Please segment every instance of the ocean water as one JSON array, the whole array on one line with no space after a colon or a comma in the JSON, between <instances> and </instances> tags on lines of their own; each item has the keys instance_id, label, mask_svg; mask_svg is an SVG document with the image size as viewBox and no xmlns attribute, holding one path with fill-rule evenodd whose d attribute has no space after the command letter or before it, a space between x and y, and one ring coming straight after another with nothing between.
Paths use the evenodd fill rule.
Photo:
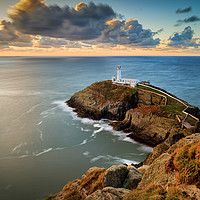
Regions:
<instances>
[{"instance_id":1,"label":"ocean water","mask_svg":"<svg viewBox=\"0 0 200 200\"><path fill-rule=\"evenodd\" d=\"M162 88L195 106L200 107L200 57L0 57L0 199L5 200L37 200L45 198L48 194L53 194L61 190L66 183L74 179L79 178L92 166L104 167L108 167L115 164L132 163L137 163L143 161L148 153L152 151L152 148L138 143L126 137L124 133L115 131L108 125L109 121L105 119L98 121L90 120L86 118L82 119L77 117L76 113L64 103L67 100L76 92L81 90L92 83L98 81L111 79L111 75L116 75L116 70L118 65L122 65L122 77L131 78L136 78L142 80L150 80L151 84Z\"/></svg>"}]
</instances>

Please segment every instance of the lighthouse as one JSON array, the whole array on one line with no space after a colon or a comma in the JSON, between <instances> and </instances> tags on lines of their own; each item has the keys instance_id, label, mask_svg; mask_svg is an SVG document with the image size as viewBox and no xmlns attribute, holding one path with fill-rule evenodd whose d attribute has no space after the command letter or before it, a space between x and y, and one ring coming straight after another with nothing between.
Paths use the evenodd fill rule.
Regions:
<instances>
[{"instance_id":1,"label":"lighthouse","mask_svg":"<svg viewBox=\"0 0 200 200\"><path fill-rule=\"evenodd\" d=\"M117 71L117 81L120 81L121 77L121 66L118 66Z\"/></svg>"}]
</instances>

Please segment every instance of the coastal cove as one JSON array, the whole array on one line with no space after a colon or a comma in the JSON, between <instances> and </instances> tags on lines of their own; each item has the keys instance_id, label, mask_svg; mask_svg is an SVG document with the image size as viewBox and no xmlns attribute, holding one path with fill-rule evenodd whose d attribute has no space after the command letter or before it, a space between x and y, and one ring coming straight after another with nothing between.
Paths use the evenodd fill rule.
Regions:
<instances>
[{"instance_id":1,"label":"coastal cove","mask_svg":"<svg viewBox=\"0 0 200 200\"><path fill-rule=\"evenodd\" d=\"M200 85L198 78L200 74L200 57L83 57L38 58L26 57L6 58L0 58L1 83L0 88L1 113L7 113L2 117L1 124L0 140L1 170L0 172L2 179L0 186L0 197L6 200L11 199L25 199L28 195L30 200L43 198L51 193L56 193L69 181L79 178L92 166L103 167L107 168L113 165L137 163L144 161L147 154L153 150L145 145L140 144L130 139L121 131L115 131L108 124L112 122L107 120L92 120L85 118L79 118L74 111L63 102L68 99L76 92L81 90L94 82L110 79L118 64L123 65L123 72L127 78L137 78L141 80L150 80L152 84L160 87L186 101L192 105L200 107L199 101L200 97L199 91Z\"/></svg>"}]
</instances>

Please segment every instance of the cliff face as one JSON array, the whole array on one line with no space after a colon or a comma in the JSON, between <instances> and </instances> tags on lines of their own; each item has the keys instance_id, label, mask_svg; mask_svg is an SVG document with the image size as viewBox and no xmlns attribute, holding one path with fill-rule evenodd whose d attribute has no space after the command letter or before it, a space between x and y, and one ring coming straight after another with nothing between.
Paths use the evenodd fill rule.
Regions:
<instances>
[{"instance_id":1,"label":"cliff face","mask_svg":"<svg viewBox=\"0 0 200 200\"><path fill-rule=\"evenodd\" d=\"M123 130L126 132L130 132L129 138L130 137L140 142L147 143L148 145L155 146L160 143L167 139L173 128L176 128L177 125L175 120L171 118L163 117L164 113L160 108L155 106L152 107L146 106L140 108L134 109L127 111L125 118L122 122L113 122L112 125L115 130Z\"/></svg>"},{"instance_id":2,"label":"cliff face","mask_svg":"<svg viewBox=\"0 0 200 200\"><path fill-rule=\"evenodd\" d=\"M114 84L110 81L103 81L101 82L97 82L93 84L81 91L73 95L67 102L69 106L73 107L80 117L86 117L90 118L95 119L105 118L113 120L117 120L120 122L112 123L113 128L116 130L122 130L125 132L130 132L129 138L130 137L138 141L149 145L154 146L162 142L167 138L170 133L171 129L176 126L177 121L175 119L175 115L168 111L164 111L159 107L161 106L165 107L167 101L166 97L160 94L150 91L139 88L135 88L122 85L118 85Z\"/></svg>"}]
</instances>

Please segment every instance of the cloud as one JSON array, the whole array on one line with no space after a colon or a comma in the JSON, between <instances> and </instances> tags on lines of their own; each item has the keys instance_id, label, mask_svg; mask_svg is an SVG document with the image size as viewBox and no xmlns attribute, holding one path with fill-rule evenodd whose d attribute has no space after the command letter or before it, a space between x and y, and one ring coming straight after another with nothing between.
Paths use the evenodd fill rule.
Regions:
<instances>
[{"instance_id":1,"label":"cloud","mask_svg":"<svg viewBox=\"0 0 200 200\"><path fill-rule=\"evenodd\" d=\"M39 38L35 40L36 46L40 48L53 48L51 47L60 48L64 47L67 48L81 48L81 44L79 42L69 41L68 41L64 39L54 38L45 37L41 37L43 38Z\"/></svg>"},{"instance_id":2,"label":"cloud","mask_svg":"<svg viewBox=\"0 0 200 200\"><path fill-rule=\"evenodd\" d=\"M176 13L180 14L183 13L187 13L191 11L192 9L191 5L190 7L184 8L185 9L180 9L180 8L176 10Z\"/></svg>"},{"instance_id":3,"label":"cloud","mask_svg":"<svg viewBox=\"0 0 200 200\"><path fill-rule=\"evenodd\" d=\"M200 18L196 16L192 16L183 20L177 20L177 24L175 24L175 26L179 26L183 24L183 23L187 23L200 21Z\"/></svg>"},{"instance_id":4,"label":"cloud","mask_svg":"<svg viewBox=\"0 0 200 200\"><path fill-rule=\"evenodd\" d=\"M105 22L115 17L116 15L112 8L110 6L101 4L97 5L91 2L88 5L81 3L76 6L76 9L66 6L62 8L56 5L51 6L47 6L42 0L22 0L15 6L13 11L9 13L9 17L13 20L13 26L19 31L25 34L29 34L47 36L51 37L64 38L68 40L88 40L97 38L101 35L101 31L105 29Z\"/></svg>"},{"instance_id":5,"label":"cloud","mask_svg":"<svg viewBox=\"0 0 200 200\"><path fill-rule=\"evenodd\" d=\"M194 32L189 25L188 27L187 27L180 33L174 33L169 39L170 43L169 41L168 46L178 48L184 48L193 47L198 48L200 45L200 43L197 43L198 38L193 38Z\"/></svg>"},{"instance_id":6,"label":"cloud","mask_svg":"<svg viewBox=\"0 0 200 200\"><path fill-rule=\"evenodd\" d=\"M128 21L116 19L118 17L122 16L114 12L114 10L109 6L105 4L100 4L96 5L92 2L86 5L87 4L80 2L74 9L68 6L62 7L55 5L49 6L45 4L45 0L20 0L20 2L13 6L13 10L9 12L9 17L11 21L4 20L1 22L2 30L0 30L0 41L7 41L14 45L15 41L17 45L24 44L26 46L32 45L34 39L34 46L42 47L46 48L51 46L59 48L60 47L80 47L80 44L84 45L86 43L93 45L104 43L107 45L121 45L147 47L159 45L160 41L159 37L154 40L154 36L162 31L162 28L156 32L153 32L149 29L144 29L142 25L136 20L129 19ZM41 36L40 40L34 38L38 36ZM20 41L24 39L26 38L26 41Z\"/></svg>"},{"instance_id":7,"label":"cloud","mask_svg":"<svg viewBox=\"0 0 200 200\"><path fill-rule=\"evenodd\" d=\"M130 19L127 21L121 21L117 19L115 20L111 20L106 23L109 25L109 28L104 30L102 35L99 39L98 41L104 43L110 43L114 44L127 45L145 47L154 46L159 44L160 43L160 39L159 38L153 39L154 33L149 29L143 29L142 25L136 20Z\"/></svg>"}]
</instances>

